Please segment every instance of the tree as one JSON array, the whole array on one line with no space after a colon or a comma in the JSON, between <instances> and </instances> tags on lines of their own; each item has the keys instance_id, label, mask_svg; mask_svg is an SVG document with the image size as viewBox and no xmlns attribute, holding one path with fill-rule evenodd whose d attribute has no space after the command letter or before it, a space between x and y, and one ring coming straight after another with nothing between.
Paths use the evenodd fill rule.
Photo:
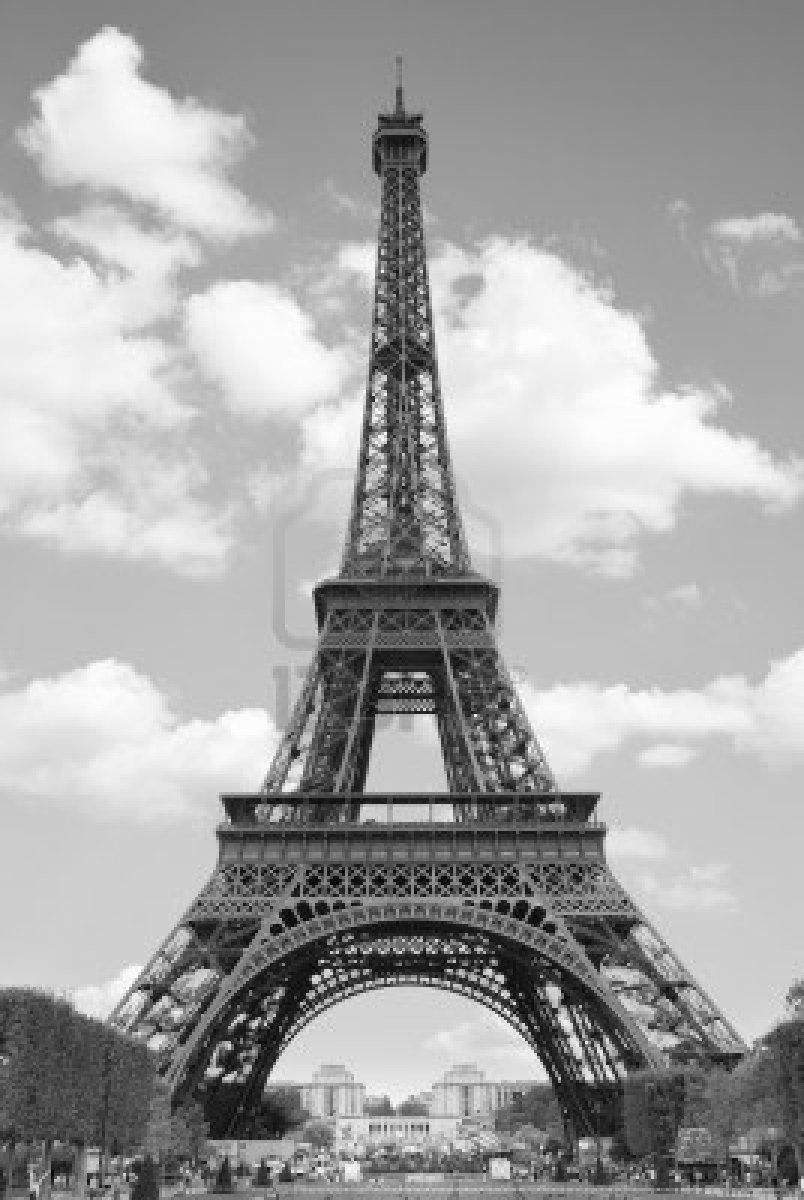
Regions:
<instances>
[{"instance_id":1,"label":"tree","mask_svg":"<svg viewBox=\"0 0 804 1200\"><path fill-rule=\"evenodd\" d=\"M157 1168L151 1155L146 1155L140 1167L131 1196L131 1200L159 1200L159 1182Z\"/></svg>"},{"instance_id":2,"label":"tree","mask_svg":"<svg viewBox=\"0 0 804 1200\"><path fill-rule=\"evenodd\" d=\"M187 1155L195 1166L204 1153L209 1133L209 1127L204 1115L202 1106L197 1101L189 1101L176 1110L174 1120L181 1123L183 1127L182 1140L186 1148Z\"/></svg>"},{"instance_id":3,"label":"tree","mask_svg":"<svg viewBox=\"0 0 804 1200\"><path fill-rule=\"evenodd\" d=\"M150 1099L149 1114L144 1137L144 1148L147 1154L158 1165L160 1176L163 1175L164 1161L168 1154L176 1151L176 1139L181 1137L181 1130L174 1121L171 1109L171 1099L169 1090L161 1080L156 1083Z\"/></svg>"},{"instance_id":4,"label":"tree","mask_svg":"<svg viewBox=\"0 0 804 1200\"><path fill-rule=\"evenodd\" d=\"M121 1149L133 1149L143 1134L154 1068L147 1048L100 1023L76 1012L66 1001L27 989L11 989L0 992L0 1058L4 1064L0 1073L0 1137L7 1142L12 1159L15 1143L42 1142L45 1147L45 1178L49 1178L52 1146L55 1139L71 1143L76 1151L75 1183L81 1192L85 1184L84 1147L91 1142L105 1147L112 1138Z\"/></svg>"},{"instance_id":5,"label":"tree","mask_svg":"<svg viewBox=\"0 0 804 1200\"><path fill-rule=\"evenodd\" d=\"M786 996L786 1003L789 1013L792 1018L804 1018L804 978L795 981L789 989Z\"/></svg>"},{"instance_id":6,"label":"tree","mask_svg":"<svg viewBox=\"0 0 804 1200\"><path fill-rule=\"evenodd\" d=\"M652 1156L654 1162L657 1186L667 1186L669 1179L669 1161L683 1117L685 1092L683 1072L642 1070L626 1077L624 1101L624 1124L626 1144L630 1153L638 1157Z\"/></svg>"},{"instance_id":7,"label":"tree","mask_svg":"<svg viewBox=\"0 0 804 1200\"><path fill-rule=\"evenodd\" d=\"M219 1168L215 1182L216 1190L223 1192L229 1192L233 1191L233 1186L231 1166L228 1156L225 1156Z\"/></svg>"},{"instance_id":8,"label":"tree","mask_svg":"<svg viewBox=\"0 0 804 1200\"><path fill-rule=\"evenodd\" d=\"M282 1138L289 1132L301 1126L309 1115L301 1106L299 1089L290 1088L275 1088L264 1093L249 1116L249 1122L244 1134L256 1139L267 1139ZM239 1085L222 1081L206 1092L203 1098L203 1113L208 1126L208 1136L215 1138L225 1137L240 1100L241 1092Z\"/></svg>"},{"instance_id":9,"label":"tree","mask_svg":"<svg viewBox=\"0 0 804 1200\"><path fill-rule=\"evenodd\" d=\"M395 1110L388 1096L386 1096L370 1098L365 1101L364 1108L365 1115L370 1116L390 1116L394 1115Z\"/></svg>"},{"instance_id":10,"label":"tree","mask_svg":"<svg viewBox=\"0 0 804 1200\"><path fill-rule=\"evenodd\" d=\"M417 1116L426 1116L430 1114L426 1104L411 1097L408 1099L400 1103L397 1108L397 1115L410 1117Z\"/></svg>"},{"instance_id":11,"label":"tree","mask_svg":"<svg viewBox=\"0 0 804 1200\"><path fill-rule=\"evenodd\" d=\"M328 1149L332 1146L334 1139L334 1127L327 1121L314 1119L307 1122L303 1128L303 1137L315 1147L321 1149Z\"/></svg>"},{"instance_id":12,"label":"tree","mask_svg":"<svg viewBox=\"0 0 804 1200\"><path fill-rule=\"evenodd\" d=\"M500 1132L513 1132L523 1125L532 1125L539 1129L546 1129L550 1126L563 1126L560 1108L551 1085L545 1084L535 1086L524 1093L515 1097L510 1104L499 1109L495 1115L495 1129Z\"/></svg>"},{"instance_id":13,"label":"tree","mask_svg":"<svg viewBox=\"0 0 804 1200\"><path fill-rule=\"evenodd\" d=\"M728 1175L730 1171L730 1148L741 1127L742 1121L741 1107L739 1103L739 1082L725 1070L717 1069L710 1072L706 1081L706 1098L708 1111L706 1124L712 1136L715 1153L724 1166Z\"/></svg>"},{"instance_id":14,"label":"tree","mask_svg":"<svg viewBox=\"0 0 804 1200\"><path fill-rule=\"evenodd\" d=\"M289 1132L301 1126L308 1115L301 1105L301 1098L298 1089L290 1088L278 1088L264 1093L256 1118L260 1132L252 1136L266 1136L270 1138L282 1138Z\"/></svg>"},{"instance_id":15,"label":"tree","mask_svg":"<svg viewBox=\"0 0 804 1200\"><path fill-rule=\"evenodd\" d=\"M772 1054L775 1063L782 1128L794 1151L799 1174L804 1173L804 1018L798 1017L781 1023L766 1037L765 1041Z\"/></svg>"}]
</instances>

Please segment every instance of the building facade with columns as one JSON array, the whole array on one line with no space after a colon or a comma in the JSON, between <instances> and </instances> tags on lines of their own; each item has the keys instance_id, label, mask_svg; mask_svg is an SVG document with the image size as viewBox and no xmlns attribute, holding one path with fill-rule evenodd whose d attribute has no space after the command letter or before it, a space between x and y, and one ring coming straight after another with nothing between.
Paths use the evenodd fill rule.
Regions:
<instances>
[{"instance_id":1,"label":"building facade with columns","mask_svg":"<svg viewBox=\"0 0 804 1200\"><path fill-rule=\"evenodd\" d=\"M452 1067L429 1089L414 1098L427 1108L427 1113L420 1116L395 1114L377 1115L365 1113L365 1085L356 1081L353 1074L341 1064L325 1064L315 1071L309 1083L273 1083L272 1088L292 1088L298 1090L302 1106L313 1118L333 1121L337 1148L399 1144L450 1144L461 1138L471 1125L492 1130L495 1113L537 1084L534 1080L490 1081L475 1064L459 1064Z\"/></svg>"},{"instance_id":2,"label":"building facade with columns","mask_svg":"<svg viewBox=\"0 0 804 1200\"><path fill-rule=\"evenodd\" d=\"M353 1073L340 1064L325 1064L313 1073L310 1083L301 1085L301 1104L313 1118L350 1118L361 1117L364 1111L365 1085L355 1081Z\"/></svg>"},{"instance_id":3,"label":"building facade with columns","mask_svg":"<svg viewBox=\"0 0 804 1200\"><path fill-rule=\"evenodd\" d=\"M434 1117L490 1118L500 1109L508 1105L537 1084L536 1080L496 1081L487 1080L484 1072L473 1063L456 1065L448 1070L442 1079L433 1084L430 1093L429 1114Z\"/></svg>"}]
</instances>

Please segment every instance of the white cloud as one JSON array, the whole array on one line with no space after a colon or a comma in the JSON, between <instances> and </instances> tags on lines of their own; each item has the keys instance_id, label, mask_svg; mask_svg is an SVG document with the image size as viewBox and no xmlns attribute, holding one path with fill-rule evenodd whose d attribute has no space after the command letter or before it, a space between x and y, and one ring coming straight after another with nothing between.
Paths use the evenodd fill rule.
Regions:
<instances>
[{"instance_id":1,"label":"white cloud","mask_svg":"<svg viewBox=\"0 0 804 1200\"><path fill-rule=\"evenodd\" d=\"M113 303L124 328L140 328L175 312L179 299L176 277L180 270L197 265L201 257L197 244L185 235L147 227L135 221L129 214L111 205L92 205L71 216L56 219L53 229L64 242L78 246L96 258L101 265L97 273L105 286L109 303Z\"/></svg>"},{"instance_id":2,"label":"white cloud","mask_svg":"<svg viewBox=\"0 0 804 1200\"><path fill-rule=\"evenodd\" d=\"M129 461L124 469L120 469L113 489L98 487L63 502L43 506L22 516L19 527L25 535L56 544L60 550L71 553L96 553L136 561L151 561L196 578L218 575L232 550L234 509L230 506L213 507L194 495L200 470L189 464L159 460L143 454L139 462Z\"/></svg>"},{"instance_id":3,"label":"white cloud","mask_svg":"<svg viewBox=\"0 0 804 1200\"><path fill-rule=\"evenodd\" d=\"M728 868L723 863L691 864L682 860L678 852L673 851L663 837L652 831L635 827L621 828L614 827L608 831L606 841L606 856L612 860L627 886L632 889L639 900L652 907L713 913L729 913L737 910L738 903L727 881Z\"/></svg>"},{"instance_id":4,"label":"white cloud","mask_svg":"<svg viewBox=\"0 0 804 1200\"><path fill-rule=\"evenodd\" d=\"M636 317L623 311L557 257L524 243L495 239L468 256L448 249L447 292L438 294L439 345L449 421L458 478L467 480L473 505L496 516L505 535L505 552L514 555L539 555L621 574L632 570L641 534L666 532L674 527L682 499L689 495L732 495L755 499L772 509L790 507L804 492L804 472L800 463L778 463L751 438L726 431L714 422L723 395L710 389L665 390L659 385L658 368ZM465 284L473 285L467 298L460 297Z\"/></svg>"},{"instance_id":5,"label":"white cloud","mask_svg":"<svg viewBox=\"0 0 804 1200\"><path fill-rule=\"evenodd\" d=\"M178 100L142 77L143 53L134 39L112 27L104 27L81 46L65 71L33 94L40 112L18 136L50 182L63 186L81 186L99 194L117 194L148 205L182 227L212 238L228 239L258 233L270 227L270 215L258 211L227 179L229 170L251 143L243 116L222 113L191 98Z\"/></svg>"},{"instance_id":6,"label":"white cloud","mask_svg":"<svg viewBox=\"0 0 804 1200\"><path fill-rule=\"evenodd\" d=\"M212 508L204 496L208 476L196 460L189 428L195 413L181 397L184 368L179 353L169 340L153 331L152 322L175 307L175 274L194 260L194 249L188 239L147 230L116 210L96 207L55 225L59 235L90 249L94 262L77 254L67 262L33 245L31 230L7 211L0 220L0 380L0 516L6 529L53 542L66 551L94 551L133 558L149 558L181 571L207 574L220 570L231 547L230 510L225 504Z\"/></svg>"},{"instance_id":7,"label":"white cloud","mask_svg":"<svg viewBox=\"0 0 804 1200\"><path fill-rule=\"evenodd\" d=\"M634 878L635 890L649 903L666 909L697 912L730 914L739 910L739 902L727 880L728 868L726 864L714 863L701 866L689 866L668 877L664 877L646 870Z\"/></svg>"},{"instance_id":8,"label":"white cloud","mask_svg":"<svg viewBox=\"0 0 804 1200\"><path fill-rule=\"evenodd\" d=\"M65 264L31 244L32 232L18 220L0 217L0 276L5 301L0 308L0 387L4 400L4 411L33 412L55 423L63 423L65 411L71 424L87 429L120 414L164 428L183 420L188 414L176 397L172 382L177 363L169 345L158 337L138 332L143 320L133 314L126 277L94 269L87 260L77 257Z\"/></svg>"},{"instance_id":9,"label":"white cloud","mask_svg":"<svg viewBox=\"0 0 804 1200\"><path fill-rule=\"evenodd\" d=\"M734 684L735 691L744 693L751 718L748 728L739 738L739 744L775 766L789 766L804 763L804 648L789 657L773 663L765 680L754 689L737 679Z\"/></svg>"},{"instance_id":10,"label":"white cloud","mask_svg":"<svg viewBox=\"0 0 804 1200\"><path fill-rule=\"evenodd\" d=\"M364 398L355 395L332 405L323 406L305 415L302 422L302 466L316 472L329 472L336 475L356 469L360 439ZM353 473L350 478L354 482Z\"/></svg>"},{"instance_id":11,"label":"white cloud","mask_svg":"<svg viewBox=\"0 0 804 1200\"><path fill-rule=\"evenodd\" d=\"M697 756L697 750L693 747L686 745L665 742L649 746L639 753L638 760L640 765L651 768L680 768L689 764Z\"/></svg>"},{"instance_id":12,"label":"white cloud","mask_svg":"<svg viewBox=\"0 0 804 1200\"><path fill-rule=\"evenodd\" d=\"M774 296L801 285L804 280L804 261L801 251L804 234L798 222L788 214L771 212L725 217L712 221L703 229L692 232L692 206L680 199L668 207L668 217L683 245L716 276L726 281L736 293L756 297Z\"/></svg>"},{"instance_id":13,"label":"white cloud","mask_svg":"<svg viewBox=\"0 0 804 1200\"><path fill-rule=\"evenodd\" d=\"M88 985L74 989L68 993L68 997L79 1011L104 1021L133 984L141 971L141 966L134 964L123 967L118 974L111 979L97 985Z\"/></svg>"},{"instance_id":14,"label":"white cloud","mask_svg":"<svg viewBox=\"0 0 804 1200\"><path fill-rule=\"evenodd\" d=\"M338 250L336 261L337 270L346 275L350 275L357 279L364 288L372 288L374 283L377 254L377 248L375 242L367 241L365 242L352 242L344 243Z\"/></svg>"},{"instance_id":15,"label":"white cloud","mask_svg":"<svg viewBox=\"0 0 804 1200\"><path fill-rule=\"evenodd\" d=\"M800 242L804 237L796 221L790 215L768 212L764 212L753 216L737 216L719 219L711 224L710 233L719 238L736 242L744 245L750 243L776 241Z\"/></svg>"},{"instance_id":16,"label":"white cloud","mask_svg":"<svg viewBox=\"0 0 804 1200\"><path fill-rule=\"evenodd\" d=\"M76 808L96 818L141 821L179 819L216 811L219 791L259 787L274 748L276 735L271 720L263 710L247 709L226 712L213 720L180 720L164 693L151 680L126 663L104 659L52 678L37 679L23 688L0 693L0 723L4 733L0 749L0 788L11 798Z\"/></svg>"},{"instance_id":17,"label":"white cloud","mask_svg":"<svg viewBox=\"0 0 804 1200\"><path fill-rule=\"evenodd\" d=\"M692 207L689 202L682 198L678 198L667 206L667 216L682 242L689 243L689 223L692 213Z\"/></svg>"},{"instance_id":18,"label":"white cloud","mask_svg":"<svg viewBox=\"0 0 804 1200\"><path fill-rule=\"evenodd\" d=\"M669 855L669 849L664 839L654 832L635 827L621 828L614 827L608 831L606 839L606 849L608 856L617 859L657 862L667 859Z\"/></svg>"},{"instance_id":19,"label":"white cloud","mask_svg":"<svg viewBox=\"0 0 804 1200\"><path fill-rule=\"evenodd\" d=\"M215 284L205 292L190 296L187 308L187 331L189 344L205 374L219 387L225 404L239 414L253 420L279 414L289 415L337 397L352 363L347 350L327 348L318 338L312 321L289 292L275 284L234 281Z\"/></svg>"},{"instance_id":20,"label":"white cloud","mask_svg":"<svg viewBox=\"0 0 804 1200\"><path fill-rule=\"evenodd\" d=\"M524 242L497 238L471 251L443 244L432 257L431 273L443 386L455 468L467 505L499 528L507 556L537 556L583 565L612 574L628 574L634 567L640 537L673 530L683 501L692 496L724 495L756 500L772 511L789 508L804 495L804 463L776 461L751 437L730 432L717 424L717 411L728 399L719 387L670 390L661 386L658 367L636 316L616 308L609 294L593 286L559 257ZM333 407L316 413L316 440L330 449L327 465L332 466L346 413ZM368 256L347 246L332 270L342 274L344 254L365 278Z\"/></svg>"},{"instance_id":21,"label":"white cloud","mask_svg":"<svg viewBox=\"0 0 804 1200\"><path fill-rule=\"evenodd\" d=\"M700 606L702 599L702 595L700 587L695 582L678 585L668 592L668 599L673 602L688 608L694 608Z\"/></svg>"},{"instance_id":22,"label":"white cloud","mask_svg":"<svg viewBox=\"0 0 804 1200\"><path fill-rule=\"evenodd\" d=\"M324 194L336 210L344 213L355 220L376 222L379 217L379 208L376 202L363 197L351 195L343 190L330 178L324 181Z\"/></svg>"},{"instance_id":23,"label":"white cloud","mask_svg":"<svg viewBox=\"0 0 804 1200\"><path fill-rule=\"evenodd\" d=\"M544 1077L544 1071L534 1052L523 1039L500 1017L490 1011L481 1013L475 1018L462 1021L447 1029L439 1030L425 1040L425 1048L436 1058L442 1060L445 1066L452 1066L457 1062L475 1062L481 1059L487 1070L498 1070L508 1075L527 1072L526 1078L538 1079Z\"/></svg>"},{"instance_id":24,"label":"white cloud","mask_svg":"<svg viewBox=\"0 0 804 1200\"><path fill-rule=\"evenodd\" d=\"M557 774L571 777L582 773L597 755L618 750L631 740L648 739L653 745L644 750L639 760L646 766L683 766L697 747L712 739L725 739L739 752L751 753L771 765L782 767L804 764L804 648L771 665L765 679L754 685L741 676L720 677L699 689L635 691L624 684L607 686L588 682L560 685L539 692L527 683L521 686L522 699Z\"/></svg>"}]
</instances>

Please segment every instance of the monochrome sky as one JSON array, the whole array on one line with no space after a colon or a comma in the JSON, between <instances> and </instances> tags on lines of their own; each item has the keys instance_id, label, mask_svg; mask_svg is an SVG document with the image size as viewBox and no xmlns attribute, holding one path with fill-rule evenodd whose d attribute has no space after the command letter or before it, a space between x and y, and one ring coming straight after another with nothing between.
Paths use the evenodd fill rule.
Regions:
<instances>
[{"instance_id":1,"label":"monochrome sky","mask_svg":"<svg viewBox=\"0 0 804 1200\"><path fill-rule=\"evenodd\" d=\"M758 1037L781 1012L785 989L804 969L801 935L804 750L804 376L803 7L797 0L674 5L648 0L282 2L31 0L0 7L0 978L71 993L86 1010L103 1014L189 904L213 867L219 791L258 787L314 642L311 585L338 565L364 389L378 205L369 147L377 111L392 101L394 56L403 54L409 101L424 108L431 162L423 185L437 340L449 434L476 563L503 584L500 641L561 785L601 791L612 867L745 1037ZM539 1066L518 1038L472 1004L432 993L385 992L347 1003L309 1027L278 1063L277 1076L301 1079L322 1061L344 1061L373 1090L403 1095L426 1086L453 1061L475 1061L497 1077L534 1077ZM397 727L380 732L370 786L431 786L440 776L431 736Z\"/></svg>"}]
</instances>

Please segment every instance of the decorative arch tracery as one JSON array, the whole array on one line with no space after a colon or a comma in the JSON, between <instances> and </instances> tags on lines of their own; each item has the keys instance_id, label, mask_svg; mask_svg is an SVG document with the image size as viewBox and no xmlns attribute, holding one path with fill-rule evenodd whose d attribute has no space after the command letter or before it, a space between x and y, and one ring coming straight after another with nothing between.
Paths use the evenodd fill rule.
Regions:
<instances>
[{"instance_id":1,"label":"decorative arch tracery","mask_svg":"<svg viewBox=\"0 0 804 1200\"><path fill-rule=\"evenodd\" d=\"M589 1085L619 1078L629 1066L658 1061L657 1051L634 1031L617 999L578 948L558 917L546 919L543 907L533 925L518 917L455 902L350 904L322 912L327 902L308 903L284 898L264 923L232 973L223 981L184 1044L174 1053L168 1079L178 1097L222 1079L243 1087L243 1113L263 1086L279 1054L306 1024L335 1003L371 988L411 982L457 992L492 1008L529 1042L541 1059L568 1111L577 1119L584 1106L580 1093Z\"/></svg>"}]
</instances>

